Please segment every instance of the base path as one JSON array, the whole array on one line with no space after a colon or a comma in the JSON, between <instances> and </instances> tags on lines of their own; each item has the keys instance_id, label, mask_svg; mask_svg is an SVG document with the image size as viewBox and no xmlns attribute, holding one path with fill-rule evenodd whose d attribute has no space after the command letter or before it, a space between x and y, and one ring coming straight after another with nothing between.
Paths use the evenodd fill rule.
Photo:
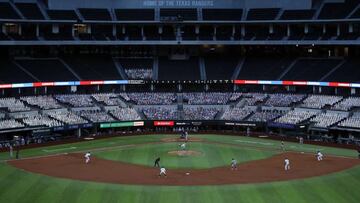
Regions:
<instances>
[{"instance_id":1,"label":"base path","mask_svg":"<svg viewBox=\"0 0 360 203\"><path fill-rule=\"evenodd\" d=\"M83 154L71 154L21 160L7 161L10 165L27 171L50 176L64 178L87 181L137 185L177 185L181 186L190 185L217 185L234 184L257 183L300 179L319 176L348 169L360 164L359 160L355 159L336 157L327 157L322 161L317 161L314 155L291 152L276 155L268 159L258 160L240 164L237 170L232 171L229 167L222 167L207 169L167 169L167 177L157 177L160 169L120 162L101 159L92 156L91 164L85 164ZM283 162L286 157L290 159L291 167L291 171L284 171Z\"/></svg>"}]
</instances>

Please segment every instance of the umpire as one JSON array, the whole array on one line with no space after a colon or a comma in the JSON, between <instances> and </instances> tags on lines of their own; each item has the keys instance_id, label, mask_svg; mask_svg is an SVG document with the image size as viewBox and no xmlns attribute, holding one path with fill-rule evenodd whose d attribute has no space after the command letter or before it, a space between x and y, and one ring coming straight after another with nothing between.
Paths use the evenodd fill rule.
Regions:
<instances>
[{"instance_id":1,"label":"umpire","mask_svg":"<svg viewBox=\"0 0 360 203\"><path fill-rule=\"evenodd\" d=\"M155 160L154 167L159 167L160 169L160 157L159 157Z\"/></svg>"}]
</instances>

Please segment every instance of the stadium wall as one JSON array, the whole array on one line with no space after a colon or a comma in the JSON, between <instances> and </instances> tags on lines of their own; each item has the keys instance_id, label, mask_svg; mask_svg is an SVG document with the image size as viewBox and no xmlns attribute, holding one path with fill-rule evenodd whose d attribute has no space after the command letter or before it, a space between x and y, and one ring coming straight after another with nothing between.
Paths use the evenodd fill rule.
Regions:
<instances>
[{"instance_id":1,"label":"stadium wall","mask_svg":"<svg viewBox=\"0 0 360 203\"><path fill-rule=\"evenodd\" d=\"M259 4L263 8L272 8L295 9L310 9L312 5L312 0L300 0L296 1L292 0L275 0L271 1L267 0L130 0L132 1L124 0L91 0L93 1L85 0L60 0L48 0L48 7L51 9L60 9L89 8L159 8L157 7L166 8L189 8L187 7L196 8L259 8Z\"/></svg>"}]
</instances>

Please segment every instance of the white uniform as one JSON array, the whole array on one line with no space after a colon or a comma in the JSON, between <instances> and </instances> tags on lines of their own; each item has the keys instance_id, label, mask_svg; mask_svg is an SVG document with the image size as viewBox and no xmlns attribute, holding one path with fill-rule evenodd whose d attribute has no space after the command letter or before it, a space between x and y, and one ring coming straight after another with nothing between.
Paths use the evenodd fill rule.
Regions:
<instances>
[{"instance_id":1,"label":"white uniform","mask_svg":"<svg viewBox=\"0 0 360 203\"><path fill-rule=\"evenodd\" d=\"M184 143L180 145L181 149L184 150L186 149L186 144Z\"/></svg>"},{"instance_id":2,"label":"white uniform","mask_svg":"<svg viewBox=\"0 0 360 203\"><path fill-rule=\"evenodd\" d=\"M284 162L285 166L284 167L286 171L289 170L290 170L290 163L289 159L285 159Z\"/></svg>"},{"instance_id":3,"label":"white uniform","mask_svg":"<svg viewBox=\"0 0 360 203\"><path fill-rule=\"evenodd\" d=\"M162 175L166 176L166 170L163 166L162 168L161 166L159 176L163 176Z\"/></svg>"},{"instance_id":4,"label":"white uniform","mask_svg":"<svg viewBox=\"0 0 360 203\"><path fill-rule=\"evenodd\" d=\"M319 161L323 160L323 154L319 151L317 154L317 160Z\"/></svg>"},{"instance_id":5,"label":"white uniform","mask_svg":"<svg viewBox=\"0 0 360 203\"><path fill-rule=\"evenodd\" d=\"M85 157L85 162L88 163L90 162L90 158L91 154L90 153L86 153L84 157Z\"/></svg>"},{"instance_id":6,"label":"white uniform","mask_svg":"<svg viewBox=\"0 0 360 203\"><path fill-rule=\"evenodd\" d=\"M234 159L232 159L231 164L231 169L234 170L234 169L237 170L237 161Z\"/></svg>"}]
</instances>

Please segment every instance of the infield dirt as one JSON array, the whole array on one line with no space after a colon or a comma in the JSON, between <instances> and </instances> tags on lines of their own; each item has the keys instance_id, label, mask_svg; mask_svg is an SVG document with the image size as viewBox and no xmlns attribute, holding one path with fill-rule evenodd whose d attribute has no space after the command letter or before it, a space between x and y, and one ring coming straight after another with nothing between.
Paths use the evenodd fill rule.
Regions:
<instances>
[{"instance_id":1,"label":"infield dirt","mask_svg":"<svg viewBox=\"0 0 360 203\"><path fill-rule=\"evenodd\" d=\"M93 157L90 164L85 164L83 154L76 153L70 154L20 160L8 161L9 165L31 172L56 177L86 181L136 185L171 185L175 186L196 185L216 185L235 184L258 183L299 179L314 177L341 171L359 165L360 161L356 159L337 157L327 157L322 161L318 162L313 154L304 154L292 152L279 154L267 159L252 161L244 163L238 165L238 170L231 171L230 166L207 169L167 169L167 177L158 178L159 169L145 166L137 165L115 161L106 160ZM289 159L291 163L291 170L285 172L283 163L285 158ZM190 176L185 174L190 172Z\"/></svg>"}]
</instances>

